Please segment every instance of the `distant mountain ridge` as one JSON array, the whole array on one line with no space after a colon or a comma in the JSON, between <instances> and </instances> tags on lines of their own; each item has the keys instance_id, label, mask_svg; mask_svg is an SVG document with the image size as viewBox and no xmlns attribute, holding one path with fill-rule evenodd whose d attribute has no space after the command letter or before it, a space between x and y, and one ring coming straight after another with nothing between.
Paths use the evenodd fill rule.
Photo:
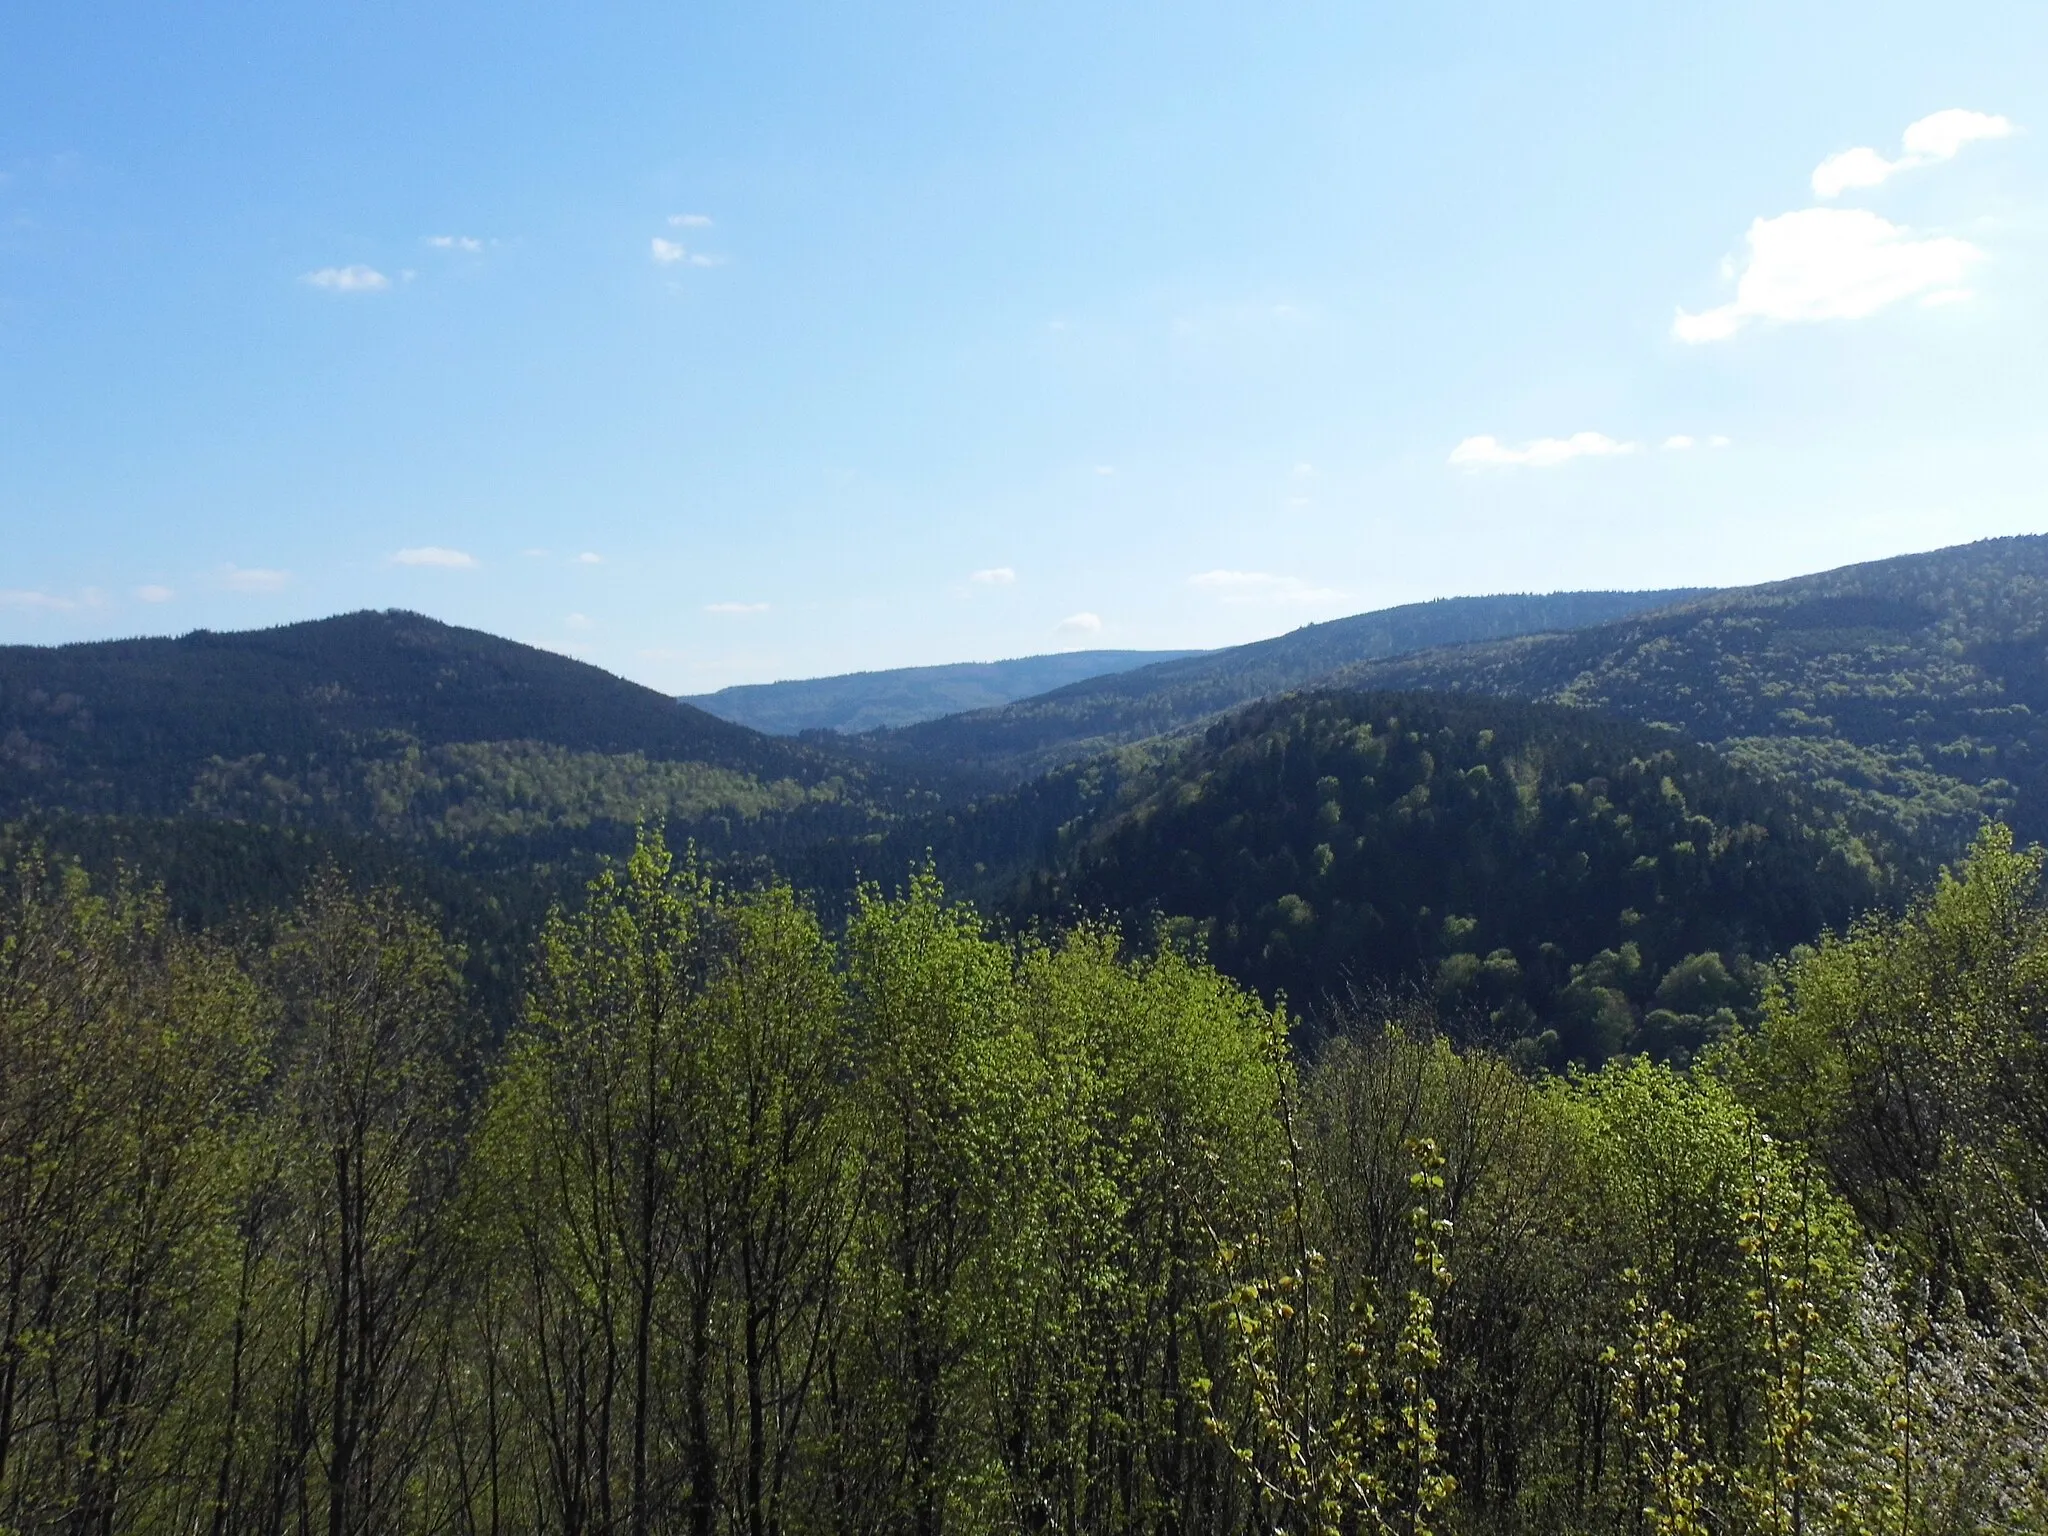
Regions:
<instances>
[{"instance_id":1,"label":"distant mountain ridge","mask_svg":"<svg viewBox=\"0 0 2048 1536\"><path fill-rule=\"evenodd\" d=\"M1955 851L1985 815L2008 817L2022 837L2048 837L2048 535L1995 539L1705 595L1671 607L1578 630L1423 651L1356 664L1330 676L1328 686L1486 694L1575 705L1630 719L1668 723L1740 761L1805 781L1840 805L1901 823L1908 833Z\"/></svg>"},{"instance_id":2,"label":"distant mountain ridge","mask_svg":"<svg viewBox=\"0 0 2048 1536\"><path fill-rule=\"evenodd\" d=\"M508 863L627 840L635 823L659 820L716 848L776 843L792 825L812 836L855 830L918 800L899 775L742 727L568 657L397 610L357 613L259 631L39 647L0 647L0 819L36 814L202 818L376 835L467 850L496 845Z\"/></svg>"},{"instance_id":3,"label":"distant mountain ridge","mask_svg":"<svg viewBox=\"0 0 2048 1536\"><path fill-rule=\"evenodd\" d=\"M1016 784L1064 763L1185 727L1255 699L1308 686L1358 663L1434 648L1597 624L1699 596L1706 588L1636 592L1594 591L1445 598L1309 625L1271 639L1093 678L1000 707L959 714L860 737L855 744L880 758L975 776L992 785Z\"/></svg>"},{"instance_id":4,"label":"distant mountain ridge","mask_svg":"<svg viewBox=\"0 0 2048 1536\"><path fill-rule=\"evenodd\" d=\"M1204 653L1190 650L1088 650L999 660L880 670L760 684L735 685L710 694L686 696L681 701L733 722L775 735L795 735L812 729L851 733L905 726L949 714L994 707L1090 678Z\"/></svg>"}]
</instances>

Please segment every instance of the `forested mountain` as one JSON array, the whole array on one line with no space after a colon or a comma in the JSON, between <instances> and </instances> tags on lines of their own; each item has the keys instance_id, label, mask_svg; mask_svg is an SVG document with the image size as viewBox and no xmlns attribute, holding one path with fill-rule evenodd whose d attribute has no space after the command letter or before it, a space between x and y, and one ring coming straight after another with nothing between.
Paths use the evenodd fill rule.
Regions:
<instances>
[{"instance_id":1,"label":"forested mountain","mask_svg":"<svg viewBox=\"0 0 2048 1536\"><path fill-rule=\"evenodd\" d=\"M761 684L738 685L683 700L720 717L767 733L791 735L810 730L853 732L903 726L954 713L994 707L1090 678L1201 654L1194 651L1085 650L995 661L903 668Z\"/></svg>"},{"instance_id":2,"label":"forested mountain","mask_svg":"<svg viewBox=\"0 0 2048 1536\"><path fill-rule=\"evenodd\" d=\"M1668 722L1742 762L1792 775L1865 820L1888 820L1950 852L1960 847L1983 815L2008 816L2024 838L2048 836L2048 535L1991 540L1713 595L1583 630L1426 652L1349 668L1331 681L1349 686L1487 693L1572 704L1639 720Z\"/></svg>"},{"instance_id":3,"label":"forested mountain","mask_svg":"<svg viewBox=\"0 0 2048 1536\"><path fill-rule=\"evenodd\" d=\"M32 811L216 818L279 826L322 827L451 845L506 839L542 850L664 817L719 844L762 839L769 824L796 822L846 830L916 798L879 785L873 769L737 726L573 659L403 612L365 612L265 631L0 650L0 818Z\"/></svg>"},{"instance_id":4,"label":"forested mountain","mask_svg":"<svg viewBox=\"0 0 2048 1536\"><path fill-rule=\"evenodd\" d=\"M1350 665L1431 648L1599 623L1696 595L1690 589L1652 592L1577 592L1450 598L1392 608L1303 627L1271 639L1083 681L996 709L976 711L860 738L860 745L886 760L923 764L929 771L957 771L975 775L990 786L1016 784L1046 770L1117 746L1177 730L1242 703L1306 685Z\"/></svg>"},{"instance_id":5,"label":"forested mountain","mask_svg":"<svg viewBox=\"0 0 2048 1536\"><path fill-rule=\"evenodd\" d=\"M725 885L649 837L548 922L510 1039L481 1037L447 935L403 893L326 874L253 940L181 930L147 890L61 878L32 852L8 859L0 890L0 1530L109 1536L580 1536L641 1531L954 1536L1428 1536L1956 1536L2048 1530L2048 920L2040 860L1995 830L1913 907L1795 956L1754 1020L1693 1071L1636 1057L1566 1074L1436 1034L1427 1003L1357 1009L1313 1057L1291 1051L1286 1016L1187 954L1128 955L1100 928L1009 942L925 875L898 899L870 892L829 932L786 885Z\"/></svg>"},{"instance_id":6,"label":"forested mountain","mask_svg":"<svg viewBox=\"0 0 2048 1536\"><path fill-rule=\"evenodd\" d=\"M928 836L944 873L1021 917L1069 921L1107 913L1134 935L1155 930L1197 941L1225 972L1318 1014L1353 988L1420 983L1433 988L1461 1028L1563 1059L1599 1060L1626 1048L1685 1056L1755 1001L1752 967L1888 901L1928 867L1914 850L1856 832L1792 783L1727 761L1677 735L1567 708L1431 696L1315 692L1247 707L1177 748L1129 749L936 819Z\"/></svg>"}]
</instances>

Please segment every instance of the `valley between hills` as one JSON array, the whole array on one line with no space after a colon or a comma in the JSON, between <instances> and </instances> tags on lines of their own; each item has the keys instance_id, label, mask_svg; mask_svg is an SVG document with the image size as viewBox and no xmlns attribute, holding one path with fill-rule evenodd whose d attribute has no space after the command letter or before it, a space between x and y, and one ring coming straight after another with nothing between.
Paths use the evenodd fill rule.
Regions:
<instances>
[{"instance_id":1,"label":"valley between hills","mask_svg":"<svg viewBox=\"0 0 2048 1536\"><path fill-rule=\"evenodd\" d=\"M396 610L266 630L0 651L0 1530L224 1534L491 1531L1360 1533L1978 1533L2048 1530L2048 853L2048 537L1905 557L1742 590L1465 597L1364 614L1220 652L1087 654L773 684L681 702L562 656Z\"/></svg>"},{"instance_id":2,"label":"valley between hills","mask_svg":"<svg viewBox=\"0 0 2048 1536\"><path fill-rule=\"evenodd\" d=\"M921 863L1013 927L1109 917L1131 943L1182 942L1309 1018L1363 987L1432 989L1473 1030L1559 1065L1639 1048L1686 1054L1755 1006L1760 965L1869 909L1895 904L1995 818L2030 840L2048 831L2048 539L2022 537L1901 558L1748 589L1447 599L1313 625L1267 641L1207 653L1093 653L758 686L679 703L570 659L404 612L360 613L270 631L0 650L0 813L14 847L35 840L105 872L119 862L164 885L175 912L211 924L277 907L323 862L340 859L414 886L446 912L507 1008L520 955L547 911L653 823L743 880L781 872L834 912L862 880L897 885ZM962 712L951 703L1053 685Z\"/></svg>"}]
</instances>

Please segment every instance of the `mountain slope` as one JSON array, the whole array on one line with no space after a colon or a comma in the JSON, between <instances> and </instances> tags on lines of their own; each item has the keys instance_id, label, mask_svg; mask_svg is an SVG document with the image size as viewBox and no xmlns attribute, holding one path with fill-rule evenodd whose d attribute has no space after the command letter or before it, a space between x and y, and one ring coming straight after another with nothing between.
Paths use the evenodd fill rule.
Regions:
<instances>
[{"instance_id":1,"label":"mountain slope","mask_svg":"<svg viewBox=\"0 0 2048 1536\"><path fill-rule=\"evenodd\" d=\"M1583 592L1455 598L1397 607L1304 627L1272 639L1083 681L1034 698L859 738L859 746L883 759L978 775L991 784L1015 784L1060 764L1084 759L1111 747L1178 730L1222 711L1271 694L1301 688L1337 670L1369 660L1435 647L1599 623L1697 595L1691 589L1657 592Z\"/></svg>"},{"instance_id":2,"label":"mountain slope","mask_svg":"<svg viewBox=\"0 0 2048 1536\"><path fill-rule=\"evenodd\" d=\"M997 661L894 669L761 684L738 685L683 700L721 718L768 733L791 735L810 730L855 732L904 726L945 715L997 706L1094 677L1201 654L1197 652L1093 650L1051 654Z\"/></svg>"},{"instance_id":3,"label":"mountain slope","mask_svg":"<svg viewBox=\"0 0 2048 1536\"><path fill-rule=\"evenodd\" d=\"M1918 867L1886 844L1859 838L1794 785L1735 765L1671 732L1611 720L1583 710L1472 698L1317 691L1239 710L1175 752L1120 774L1112 792L1073 796L1074 820L1039 819L1040 867L1009 897L1013 911L1062 919L1106 910L1138 934L1158 923L1201 940L1217 965L1244 981L1310 1006L1349 985L1427 980L1450 1009L1487 1033L1532 1038L1554 1030L1553 1058L1598 1059L1621 1049L1694 1050L1751 991L1740 982L1752 965L1884 901ZM1018 809L1038 804L1032 785Z\"/></svg>"},{"instance_id":4,"label":"mountain slope","mask_svg":"<svg viewBox=\"0 0 2048 1536\"><path fill-rule=\"evenodd\" d=\"M323 826L409 837L525 837L556 843L585 829L665 815L729 840L736 822L806 814L845 828L866 821L873 773L807 746L766 737L566 657L397 611L366 612L262 631L62 646L0 648L0 818L36 811L157 816L192 814L281 825Z\"/></svg>"},{"instance_id":5,"label":"mountain slope","mask_svg":"<svg viewBox=\"0 0 2048 1536\"><path fill-rule=\"evenodd\" d=\"M1668 722L1742 761L1799 777L1846 809L1892 820L1943 849L1958 849L1983 814L2006 815L2024 837L2048 836L2048 536L1988 540L1699 598L1672 608L1582 630L1432 651L1350 667L1330 681L1347 686L1485 693L1583 706L1634 719Z\"/></svg>"}]
</instances>

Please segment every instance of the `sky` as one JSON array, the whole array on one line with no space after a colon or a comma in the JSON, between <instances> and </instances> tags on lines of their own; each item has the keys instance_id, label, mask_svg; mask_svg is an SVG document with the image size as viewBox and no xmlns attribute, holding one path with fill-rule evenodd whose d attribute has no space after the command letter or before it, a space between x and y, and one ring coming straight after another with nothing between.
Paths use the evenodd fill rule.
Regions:
<instances>
[{"instance_id":1,"label":"sky","mask_svg":"<svg viewBox=\"0 0 2048 1536\"><path fill-rule=\"evenodd\" d=\"M260 627L368 607L403 607L569 653L666 691L1071 648L1220 646L1394 603L1480 592L1740 584L2048 524L2048 5L2016 3L1275 5L926 4L126 3L6 4L0 27L0 643Z\"/></svg>"}]
</instances>

